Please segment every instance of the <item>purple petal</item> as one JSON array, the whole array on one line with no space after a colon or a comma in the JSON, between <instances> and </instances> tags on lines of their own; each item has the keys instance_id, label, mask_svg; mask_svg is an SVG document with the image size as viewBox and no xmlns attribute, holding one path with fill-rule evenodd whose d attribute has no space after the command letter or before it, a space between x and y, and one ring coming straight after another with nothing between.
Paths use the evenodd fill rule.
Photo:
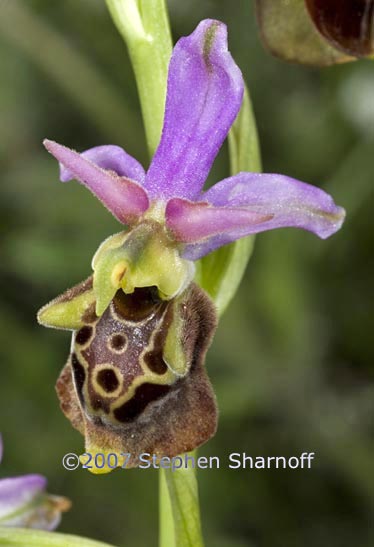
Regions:
<instances>
[{"instance_id":1,"label":"purple petal","mask_svg":"<svg viewBox=\"0 0 374 547\"><path fill-rule=\"evenodd\" d=\"M0 520L17 511L33 501L35 497L44 491L46 487L46 480L43 476L34 474L27 475L13 478L0 479Z\"/></svg>"},{"instance_id":2,"label":"purple petal","mask_svg":"<svg viewBox=\"0 0 374 547\"><path fill-rule=\"evenodd\" d=\"M149 203L148 197L144 189L135 182L127 178L118 175L102 168L76 152L64 146L49 140L45 140L44 144L47 150L77 179L88 188L89 188L94 195L99 198L112 214L122 223L127 224L131 224L142 214L148 209Z\"/></svg>"},{"instance_id":3,"label":"purple petal","mask_svg":"<svg viewBox=\"0 0 374 547\"><path fill-rule=\"evenodd\" d=\"M114 145L104 145L92 148L80 153L81 156L105 170L109 170L114 171L117 175L131 179L141 184L144 182L145 176L145 171L141 164L131 156L124 151L121 147ZM62 182L66 182L74 178L75 178L74 173L62 165L60 165L60 178Z\"/></svg>"},{"instance_id":4,"label":"purple petal","mask_svg":"<svg viewBox=\"0 0 374 547\"><path fill-rule=\"evenodd\" d=\"M170 61L164 124L161 140L146 177L145 186L152 197L170 198L174 196L194 199L202 189L213 162L240 108L243 94L243 81L241 73L227 49L227 30L225 24L212 20L206 20L201 22L191 35L180 39L175 47Z\"/></svg>"},{"instance_id":5,"label":"purple petal","mask_svg":"<svg viewBox=\"0 0 374 547\"><path fill-rule=\"evenodd\" d=\"M201 202L191 211L191 203L180 200L170 200L166 209L167 224L174 234L177 240L187 242L183 257L195 260L210 252L216 248L250 234L281 227L298 227L312 232L324 239L336 232L343 223L345 212L341 207L337 207L331 197L321 189L281 175L241 173L222 181L200 196L200 200L210 204L203 207ZM263 220L256 221L253 215L263 216Z\"/></svg>"},{"instance_id":6,"label":"purple petal","mask_svg":"<svg viewBox=\"0 0 374 547\"><path fill-rule=\"evenodd\" d=\"M170 199L166 208L167 227L172 231L175 240L179 242L190 243L199 242L216 235L238 229L242 229L269 220L273 216L261 214L242 208L215 207L206 202L193 202L178 198Z\"/></svg>"}]
</instances>

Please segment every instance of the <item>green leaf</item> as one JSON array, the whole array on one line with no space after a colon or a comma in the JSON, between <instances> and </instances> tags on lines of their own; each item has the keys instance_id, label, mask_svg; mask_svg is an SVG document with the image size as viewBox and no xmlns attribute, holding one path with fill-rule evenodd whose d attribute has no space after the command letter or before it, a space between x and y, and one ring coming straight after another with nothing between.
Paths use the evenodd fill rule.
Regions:
<instances>
[{"instance_id":1,"label":"green leaf","mask_svg":"<svg viewBox=\"0 0 374 547\"><path fill-rule=\"evenodd\" d=\"M76 536L53 532L49 532L38 530L0 527L0 546L11 547L112 547L108 544Z\"/></svg>"},{"instance_id":2,"label":"green leaf","mask_svg":"<svg viewBox=\"0 0 374 547\"><path fill-rule=\"evenodd\" d=\"M166 91L168 65L172 50L172 43L165 0L106 0L108 8L119 31L127 44L136 79L139 94L149 151L153 154L159 142L163 122Z\"/></svg>"},{"instance_id":3,"label":"green leaf","mask_svg":"<svg viewBox=\"0 0 374 547\"><path fill-rule=\"evenodd\" d=\"M222 315L236 292L243 276L247 264L253 250L254 236L249 236L234 243L225 246L202 258L197 264L196 282L210 294L217 307L218 314ZM242 107L236 120L229 134L229 148L231 171L233 175L241 171L259 172L261 168L260 154L256 124L248 92L245 90Z\"/></svg>"}]
</instances>

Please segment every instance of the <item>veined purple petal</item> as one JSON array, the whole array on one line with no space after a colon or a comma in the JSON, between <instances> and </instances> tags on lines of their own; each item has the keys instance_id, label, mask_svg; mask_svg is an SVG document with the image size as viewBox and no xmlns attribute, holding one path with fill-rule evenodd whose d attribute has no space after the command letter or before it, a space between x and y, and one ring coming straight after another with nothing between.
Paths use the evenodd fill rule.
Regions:
<instances>
[{"instance_id":1,"label":"veined purple petal","mask_svg":"<svg viewBox=\"0 0 374 547\"><path fill-rule=\"evenodd\" d=\"M43 476L35 474L31 474L18 477L1 479L0 482L0 520L22 508L33 501L35 497L45 490L47 482Z\"/></svg>"},{"instance_id":2,"label":"veined purple petal","mask_svg":"<svg viewBox=\"0 0 374 547\"><path fill-rule=\"evenodd\" d=\"M141 164L135 159L124 151L121 147L114 145L104 145L100 146L97 146L80 153L81 156L86 159L95 164L103 169L113 171L118 175L122 177L128 178L141 184L144 182L145 176L145 171ZM75 177L73 172L68 169L62 164L60 164L60 179L63 183L69 181Z\"/></svg>"},{"instance_id":3,"label":"veined purple petal","mask_svg":"<svg viewBox=\"0 0 374 547\"><path fill-rule=\"evenodd\" d=\"M187 243L183 257L195 260L223 245L250 234L281 227L298 227L312 232L324 239L336 232L342 225L345 215L344 209L335 205L330 195L318 188L281 175L241 173L222 181L200 196L199 207L191 209L191 204L181 200L170 200L166 209L167 224L179 240ZM254 222L255 214L264 216L262 221ZM207 202L209 206L201 207L201 201ZM246 223L245 212L249 215Z\"/></svg>"},{"instance_id":4,"label":"veined purple petal","mask_svg":"<svg viewBox=\"0 0 374 547\"><path fill-rule=\"evenodd\" d=\"M85 157L74 151L64 146L49 140L45 140L44 144L46 148L74 177L91 190L94 195L99 198L112 214L123 224L131 224L142 214L148 209L149 203L148 197L144 189L135 182L129 179L106 170L100 167Z\"/></svg>"},{"instance_id":5,"label":"veined purple petal","mask_svg":"<svg viewBox=\"0 0 374 547\"><path fill-rule=\"evenodd\" d=\"M169 67L167 93L164 124L161 140L146 177L145 185L151 197L167 198L178 197L193 199L198 195L202 188L215 158L240 108L244 87L241 73L227 49L227 29L223 23L213 20L203 20L191 35L180 39L174 48Z\"/></svg>"}]
</instances>

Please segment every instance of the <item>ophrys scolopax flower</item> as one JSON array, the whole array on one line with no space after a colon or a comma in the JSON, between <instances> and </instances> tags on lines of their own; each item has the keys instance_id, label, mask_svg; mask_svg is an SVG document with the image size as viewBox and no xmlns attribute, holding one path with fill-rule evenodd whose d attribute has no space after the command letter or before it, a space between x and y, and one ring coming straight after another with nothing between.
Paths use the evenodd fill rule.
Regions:
<instances>
[{"instance_id":1,"label":"ophrys scolopax flower","mask_svg":"<svg viewBox=\"0 0 374 547\"><path fill-rule=\"evenodd\" d=\"M58 390L63 409L72 422L86 437L86 447L89 452L102 451L130 452L134 455L133 466L140 451L171 456L194 448L214 434L216 423L216 409L214 396L203 366L204 357L216 324L214 308L209 299L193 282L195 261L221 246L250 234L287 226L303 228L325 239L339 229L344 219L344 210L336 206L330 196L320 189L282 175L243 172L223 180L204 192L203 187L213 162L241 106L244 87L241 73L227 49L226 26L217 21L204 20L192 34L179 40L174 49L170 62L164 123L161 140L147 172L137 161L116 145L98 146L80 154L48 139L44 144L60 163L62 182L75 178L89 188L127 229L103 241L93 260L93 276L47 305L39 314L40 323L74 330L72 353L58 383Z\"/></svg>"}]
</instances>

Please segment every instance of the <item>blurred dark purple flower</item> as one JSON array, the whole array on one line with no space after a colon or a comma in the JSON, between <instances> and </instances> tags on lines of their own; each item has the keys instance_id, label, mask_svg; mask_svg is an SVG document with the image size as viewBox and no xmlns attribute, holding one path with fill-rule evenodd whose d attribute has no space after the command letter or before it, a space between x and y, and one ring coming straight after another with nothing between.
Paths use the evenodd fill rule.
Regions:
<instances>
[{"instance_id":1,"label":"blurred dark purple flower","mask_svg":"<svg viewBox=\"0 0 374 547\"><path fill-rule=\"evenodd\" d=\"M260 36L266 48L274 55L288 61L314 66L329 66L335 64L353 61L361 57L372 58L374 51L374 0L255 0L256 12L260 29Z\"/></svg>"},{"instance_id":2,"label":"blurred dark purple flower","mask_svg":"<svg viewBox=\"0 0 374 547\"><path fill-rule=\"evenodd\" d=\"M170 240L176 243L183 258L196 260L217 248L247 235L282 227L296 227L311 231L322 238L327 238L341 227L345 214L343 209L335 205L333 199L320 189L285 176L276 174L260 174L243 172L219 182L207 191L202 190L214 160L241 106L244 86L241 73L228 51L226 26L218 21L204 19L190 36L181 38L175 46L170 62L164 123L161 139L147 173L138 162L118 146L110 145L96 147L80 154L52 141L47 140L43 143L61 164L61 180L65 182L76 178L93 192L121 223L132 226L150 218L163 226Z\"/></svg>"},{"instance_id":3,"label":"blurred dark purple flower","mask_svg":"<svg viewBox=\"0 0 374 547\"><path fill-rule=\"evenodd\" d=\"M0 479L0 526L12 527L33 528L48 530L52 530L57 527L61 519L61 513L70 508L70 502L67 498L50 495L46 493L47 480L42 476L37 474L29 474L24 476ZM3 450L2 438L0 434L0 461L1 463Z\"/></svg>"},{"instance_id":4,"label":"blurred dark purple flower","mask_svg":"<svg viewBox=\"0 0 374 547\"><path fill-rule=\"evenodd\" d=\"M374 0L327 0L304 0L314 24L323 37L332 45L347 54L357 57L372 55L374 52Z\"/></svg>"}]
</instances>

